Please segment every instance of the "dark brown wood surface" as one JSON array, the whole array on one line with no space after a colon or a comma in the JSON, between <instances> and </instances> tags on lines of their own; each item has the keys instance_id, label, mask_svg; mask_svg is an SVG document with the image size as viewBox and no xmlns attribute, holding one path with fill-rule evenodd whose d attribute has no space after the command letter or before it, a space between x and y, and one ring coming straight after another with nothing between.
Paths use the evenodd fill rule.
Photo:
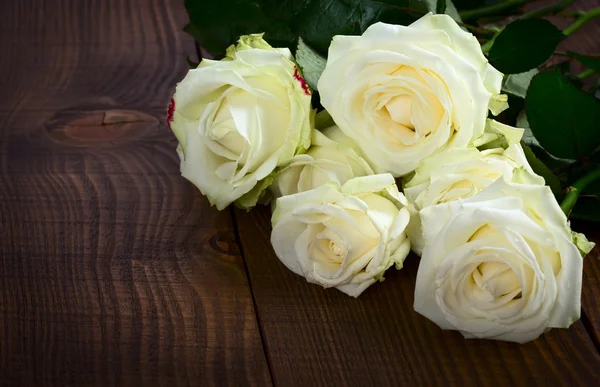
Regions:
<instances>
[{"instance_id":1,"label":"dark brown wood surface","mask_svg":"<svg viewBox=\"0 0 600 387\"><path fill-rule=\"evenodd\" d=\"M583 283L584 291L582 291L582 320L586 327L598 350L600 351L600 225L586 222L574 223L573 227L579 227L579 231L586 231L586 235L592 240L595 241L597 245L587 257L584 261Z\"/></svg>"},{"instance_id":2,"label":"dark brown wood surface","mask_svg":"<svg viewBox=\"0 0 600 387\"><path fill-rule=\"evenodd\" d=\"M443 331L412 310L417 257L411 256L402 271L390 271L384 283L371 287L357 300L310 284L286 270L271 251L269 213L265 208L248 213L236 210L217 211L180 175L174 140L165 123L165 110L174 86L187 72L186 57L195 53L191 39L180 30L187 20L182 0L8 0L0 4L0 385L13 386L276 386L351 385L593 385L600 380L600 269L598 249L585 259L582 319L567 330L554 330L526 345L463 339L459 333ZM569 47L580 52L600 52L598 24L587 26L570 40ZM598 225L575 223L573 227L589 233L599 243ZM583 9L599 4L592 0L578 2Z\"/></svg>"},{"instance_id":3,"label":"dark brown wood surface","mask_svg":"<svg viewBox=\"0 0 600 387\"><path fill-rule=\"evenodd\" d=\"M413 297L418 258L410 255L401 271L389 270L384 282L371 287L357 299L306 283L302 278L291 273L281 264L269 249L270 221L268 211L255 211L249 213L237 211L243 254L248 266L252 291L255 297L261 329L273 379L276 385L311 385L311 381L318 380L324 385L444 385L448 384L493 386L522 384L535 385L586 385L594 380L600 380L600 356L592 338L580 320L568 330L553 330L535 341L524 345L486 340L466 340L457 332L441 331L437 326L412 310ZM585 286L594 281L586 278Z\"/></svg>"},{"instance_id":4,"label":"dark brown wood surface","mask_svg":"<svg viewBox=\"0 0 600 387\"><path fill-rule=\"evenodd\" d=\"M163 119L171 91L187 70L186 56L193 51L193 42L180 31L187 18L181 1L76 0L68 1L2 1L0 5L0 228L0 381L7 386L176 386L267 385L271 383L243 261L235 240L232 220L227 212L217 213L180 174L174 139Z\"/></svg>"}]
</instances>

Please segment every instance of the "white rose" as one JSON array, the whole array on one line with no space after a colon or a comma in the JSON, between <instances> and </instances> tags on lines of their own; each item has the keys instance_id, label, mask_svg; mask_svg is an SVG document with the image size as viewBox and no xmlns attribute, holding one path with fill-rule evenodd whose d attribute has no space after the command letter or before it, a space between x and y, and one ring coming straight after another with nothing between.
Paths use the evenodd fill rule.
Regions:
<instances>
[{"instance_id":1,"label":"white rose","mask_svg":"<svg viewBox=\"0 0 600 387\"><path fill-rule=\"evenodd\" d=\"M181 174L198 187L219 210L237 200L238 206L252 207L273 179L271 175L275 168L289 162L295 154L306 150L310 144L310 112L311 95L304 81L300 76L288 49L273 49L262 39L262 35L249 35L241 38L237 48L233 46L228 49L228 57L221 61L203 60L197 69L192 69L178 86L169 110L169 123L179 142L178 152L181 157Z\"/></svg>"},{"instance_id":2,"label":"white rose","mask_svg":"<svg viewBox=\"0 0 600 387\"><path fill-rule=\"evenodd\" d=\"M519 144L513 144L505 150L501 148L497 148L480 151L475 148L453 148L437 154L426 159L421 163L414 176L404 187L404 192L411 205L409 209L413 215L407 231L413 251L420 255L425 243L418 211L427 207L473 196L496 181L500 177L517 182L544 185L544 179L534 173L528 163L522 148Z\"/></svg>"},{"instance_id":3,"label":"white rose","mask_svg":"<svg viewBox=\"0 0 600 387\"><path fill-rule=\"evenodd\" d=\"M272 221L273 227L271 242L278 257L291 271L306 278L308 282L319 284L326 288L334 287L351 296L358 297L365 289L378 280L383 279L383 273L394 263L399 270L410 249L410 244L404 232L409 220L409 211L405 208L406 200L396 187L393 177L389 174L352 178L340 187L333 182L311 190L277 199Z\"/></svg>"},{"instance_id":4,"label":"white rose","mask_svg":"<svg viewBox=\"0 0 600 387\"><path fill-rule=\"evenodd\" d=\"M295 156L291 163L278 174L271 188L276 197L288 195L313 189L332 181L342 185L348 180L358 176L372 175L373 171L364 159L358 155L349 138L345 138L340 141L341 137L345 137L338 127L334 126L321 131L314 129L312 133L311 147L306 154L302 154Z\"/></svg>"},{"instance_id":5,"label":"white rose","mask_svg":"<svg viewBox=\"0 0 600 387\"><path fill-rule=\"evenodd\" d=\"M443 328L459 330L467 338L489 338L523 343L534 339L550 328L566 328L579 318L582 274L582 258L572 239L567 219L548 186L512 183L499 178L495 183L478 194L469 198L428 207L420 211L426 242L417 275L414 309Z\"/></svg>"},{"instance_id":6,"label":"white rose","mask_svg":"<svg viewBox=\"0 0 600 387\"><path fill-rule=\"evenodd\" d=\"M396 176L404 175L414 170L422 160L443 147L465 147L484 134L488 109L497 114L507 107L505 95L500 95L502 75L488 63L476 38L471 34L462 30L450 16L429 14L408 26L402 26L377 23L369 27L362 36L335 36L329 49L327 64L318 84L321 101L342 131L357 142L376 173L389 172Z\"/></svg>"}]
</instances>

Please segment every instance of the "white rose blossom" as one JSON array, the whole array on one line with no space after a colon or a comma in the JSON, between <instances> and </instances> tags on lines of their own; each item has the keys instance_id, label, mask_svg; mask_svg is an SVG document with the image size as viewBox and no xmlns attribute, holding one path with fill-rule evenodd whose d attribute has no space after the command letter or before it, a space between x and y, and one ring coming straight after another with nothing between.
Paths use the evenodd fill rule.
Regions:
<instances>
[{"instance_id":1,"label":"white rose blossom","mask_svg":"<svg viewBox=\"0 0 600 387\"><path fill-rule=\"evenodd\" d=\"M279 172L271 188L276 197L298 193L318 187L332 181L341 185L352 178L362 176L375 174L365 160L357 154L355 144L341 132L336 125L321 131L313 129L312 134L311 147L306 154L296 155L289 165Z\"/></svg>"},{"instance_id":2,"label":"white rose blossom","mask_svg":"<svg viewBox=\"0 0 600 387\"><path fill-rule=\"evenodd\" d=\"M544 185L544 179L534 173L527 161L521 145L517 143L510 146L506 149L496 148L480 151L475 148L452 148L423 160L412 179L404 185L404 192L410 204L411 219L407 232L414 252L421 255L425 242L418 212L422 209L438 204L466 198L474 195L489 186L500 177L517 182Z\"/></svg>"},{"instance_id":3,"label":"white rose blossom","mask_svg":"<svg viewBox=\"0 0 600 387\"><path fill-rule=\"evenodd\" d=\"M178 151L181 161L181 171L183 176L197 186L220 211L235 200L239 206L248 208L254 206L262 193L272 181L272 174L276 168L289 162L295 154L305 151L310 144L311 93L300 75L289 50L271 48L259 35L242 36L237 46L230 46L223 61L203 60L197 69L192 69L178 85L169 110L169 124L179 142Z\"/></svg>"},{"instance_id":4,"label":"white rose blossom","mask_svg":"<svg viewBox=\"0 0 600 387\"><path fill-rule=\"evenodd\" d=\"M583 259L572 239L567 219L548 186L514 183L499 179L476 196L428 207L420 211L426 241L417 276L414 309L444 329L458 330L467 338L487 338L523 343L534 339L550 328L566 328L579 318Z\"/></svg>"},{"instance_id":5,"label":"white rose blossom","mask_svg":"<svg viewBox=\"0 0 600 387\"><path fill-rule=\"evenodd\" d=\"M476 38L471 34L462 30L450 16L427 14L409 26L376 23L369 27L362 36L335 36L329 49L327 64L318 84L321 101L342 131L358 143L376 173L388 172L396 176L406 175L415 169L422 160L444 147L464 147L479 140L484 134L489 109L496 115L507 107L506 95L500 95L502 75L488 63Z\"/></svg>"},{"instance_id":6,"label":"white rose blossom","mask_svg":"<svg viewBox=\"0 0 600 387\"><path fill-rule=\"evenodd\" d=\"M377 280L382 280L384 272L393 265L400 269L410 249L410 243L404 232L410 218L405 197L398 190L393 177L389 174L352 178L339 187L334 181L311 190L278 198L272 218L273 227L271 241L276 254L284 265L293 272L305 277L307 281L327 288L334 287L351 296L356 297Z\"/></svg>"}]
</instances>

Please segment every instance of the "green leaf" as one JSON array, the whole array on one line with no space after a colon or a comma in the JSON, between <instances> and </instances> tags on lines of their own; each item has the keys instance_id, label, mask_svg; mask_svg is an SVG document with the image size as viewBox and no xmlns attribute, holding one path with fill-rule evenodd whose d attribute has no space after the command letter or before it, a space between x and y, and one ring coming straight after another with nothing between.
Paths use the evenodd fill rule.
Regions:
<instances>
[{"instance_id":1,"label":"green leaf","mask_svg":"<svg viewBox=\"0 0 600 387\"><path fill-rule=\"evenodd\" d=\"M531 149L536 156L541 161L558 177L561 182L563 186L568 186L567 182L569 181L569 172L577 162L571 159L565 159L557 158L551 155L540 146L530 145Z\"/></svg>"},{"instance_id":2,"label":"green leaf","mask_svg":"<svg viewBox=\"0 0 600 387\"><path fill-rule=\"evenodd\" d=\"M438 14L444 14L446 10L446 0L437 0L437 3L435 12Z\"/></svg>"},{"instance_id":3,"label":"green leaf","mask_svg":"<svg viewBox=\"0 0 600 387\"><path fill-rule=\"evenodd\" d=\"M521 141L529 147L535 156L551 170L555 171L567 169L577 161L575 160L558 158L546 152L535 137L529 125L525 110L522 110L517 117L517 127L525 129ZM565 180L568 178L565 175Z\"/></svg>"},{"instance_id":4,"label":"green leaf","mask_svg":"<svg viewBox=\"0 0 600 387\"><path fill-rule=\"evenodd\" d=\"M332 37L336 35L359 35L372 24L379 21L405 25L412 22L427 12L424 0L226 0L184 0L190 18L189 31L204 48L214 55L222 54L228 46L234 43L241 35L264 32L264 37L273 47L288 47L293 51L296 47L295 42L300 35L311 48L324 55L327 53Z\"/></svg>"},{"instance_id":5,"label":"green leaf","mask_svg":"<svg viewBox=\"0 0 600 387\"><path fill-rule=\"evenodd\" d=\"M585 66L591 69L596 71L600 71L600 57L596 56L589 56L583 55L569 51L568 55L576 59Z\"/></svg>"},{"instance_id":6,"label":"green leaf","mask_svg":"<svg viewBox=\"0 0 600 387\"><path fill-rule=\"evenodd\" d=\"M280 20L289 25L295 16L313 0L293 0L295 1L287 0L257 0L254 2L260 3L261 7L269 18L280 18Z\"/></svg>"},{"instance_id":7,"label":"green leaf","mask_svg":"<svg viewBox=\"0 0 600 387\"><path fill-rule=\"evenodd\" d=\"M583 85L582 79L578 78L577 75L572 73L571 64L571 60L564 60L566 61L559 62L546 67L545 68L545 72L557 71L561 74L572 84L577 88L581 89Z\"/></svg>"},{"instance_id":8,"label":"green leaf","mask_svg":"<svg viewBox=\"0 0 600 387\"><path fill-rule=\"evenodd\" d=\"M547 61L552 55L558 43L565 38L564 34L548 21L541 19L526 19L522 20L517 20L507 25L501 33L497 36L493 45L489 53L489 60L494 67L505 74L513 74L522 73L535 68Z\"/></svg>"},{"instance_id":9,"label":"green leaf","mask_svg":"<svg viewBox=\"0 0 600 387\"><path fill-rule=\"evenodd\" d=\"M446 5L445 14L449 15L451 17L456 21L459 23L462 23L462 20L456 7L453 3L452 0L446 0Z\"/></svg>"},{"instance_id":10,"label":"green leaf","mask_svg":"<svg viewBox=\"0 0 600 387\"><path fill-rule=\"evenodd\" d=\"M536 138L545 150L556 157L567 159L579 159L588 157L600 144L600 101L569 83L559 72L539 73L534 77L528 90L525 102L527 117L532 131Z\"/></svg>"},{"instance_id":11,"label":"green leaf","mask_svg":"<svg viewBox=\"0 0 600 387\"><path fill-rule=\"evenodd\" d=\"M424 13L429 12L434 12L438 14L442 14L445 13L456 21L460 23L462 22L459 14L457 9L452 0L410 0L410 7L416 11L420 11L424 8ZM445 9L439 12L438 7L440 7L442 2L443 2ZM420 8L419 4L424 4Z\"/></svg>"},{"instance_id":12,"label":"green leaf","mask_svg":"<svg viewBox=\"0 0 600 387\"><path fill-rule=\"evenodd\" d=\"M308 44L314 49L324 55L326 54L332 39L336 35L360 35L372 24L379 21L393 24L406 25L411 23L425 12L421 10L415 11L415 7L411 7L411 0L311 0L306 2L304 7L296 14L291 22L291 28ZM292 0L286 2L293 2Z\"/></svg>"},{"instance_id":13,"label":"green leaf","mask_svg":"<svg viewBox=\"0 0 600 387\"><path fill-rule=\"evenodd\" d=\"M502 85L502 91L509 93L522 98L525 98L526 93L532 78L538 73L537 69L533 69L523 73L514 74L510 74L504 77Z\"/></svg>"},{"instance_id":14,"label":"green leaf","mask_svg":"<svg viewBox=\"0 0 600 387\"><path fill-rule=\"evenodd\" d=\"M258 0L185 0L185 4L190 20L187 30L207 51L216 56L222 55L228 46L235 43L241 35L265 32L265 40L275 47L294 47L296 37L287 25L280 20L268 17L262 9Z\"/></svg>"},{"instance_id":15,"label":"green leaf","mask_svg":"<svg viewBox=\"0 0 600 387\"><path fill-rule=\"evenodd\" d=\"M310 87L314 90L316 90L319 79L326 66L326 59L304 43L303 39L299 37L298 47L296 53L296 61L302 70L304 78Z\"/></svg>"},{"instance_id":16,"label":"green leaf","mask_svg":"<svg viewBox=\"0 0 600 387\"><path fill-rule=\"evenodd\" d=\"M522 137L522 142L529 146L535 145L536 146L541 146L533 134L530 127L526 114L526 113L523 109L517 117L517 122L516 126L525 130Z\"/></svg>"},{"instance_id":17,"label":"green leaf","mask_svg":"<svg viewBox=\"0 0 600 387\"><path fill-rule=\"evenodd\" d=\"M595 98L600 99L600 78L595 84L591 84L588 88L587 90L590 94L595 96Z\"/></svg>"},{"instance_id":18,"label":"green leaf","mask_svg":"<svg viewBox=\"0 0 600 387\"><path fill-rule=\"evenodd\" d=\"M543 177L546 183L551 189L557 199L562 195L562 190L560 181L558 177L540 160L536 156L529 146L523 142L521 144L524 151L526 157L530 165L536 174Z\"/></svg>"}]
</instances>

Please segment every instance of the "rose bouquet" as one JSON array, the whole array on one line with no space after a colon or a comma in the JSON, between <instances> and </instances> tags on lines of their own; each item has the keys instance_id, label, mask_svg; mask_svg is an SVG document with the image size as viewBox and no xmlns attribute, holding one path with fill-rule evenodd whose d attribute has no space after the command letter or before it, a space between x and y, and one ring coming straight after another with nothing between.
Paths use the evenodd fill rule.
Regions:
<instances>
[{"instance_id":1,"label":"rose bouquet","mask_svg":"<svg viewBox=\"0 0 600 387\"><path fill-rule=\"evenodd\" d=\"M220 211L232 203L245 209L270 202L272 211L271 245L286 268L316 284L356 297L383 277L390 266L400 270L411 249L420 257L413 308L444 329L459 330L464 336L526 342L552 328L567 327L579 318L583 258L595 245L571 230L568 215L600 221L600 130L600 103L588 81L600 68L600 59L573 52L562 54L563 62L552 58L558 43L600 13L597 9L576 14L574 22L562 31L539 17L560 12L572 2L565 1L521 14L514 1L458 12L451 1L386 0L282 1L237 0L225 6L222 1L186 0L190 21L185 30L196 37L198 52L216 59L202 59L177 86L169 109L168 122L178 140L182 175L196 186ZM589 68L576 75L572 70L574 60ZM510 23L494 24L500 11L502 19ZM583 189L590 195L578 198Z\"/></svg>"}]
</instances>

